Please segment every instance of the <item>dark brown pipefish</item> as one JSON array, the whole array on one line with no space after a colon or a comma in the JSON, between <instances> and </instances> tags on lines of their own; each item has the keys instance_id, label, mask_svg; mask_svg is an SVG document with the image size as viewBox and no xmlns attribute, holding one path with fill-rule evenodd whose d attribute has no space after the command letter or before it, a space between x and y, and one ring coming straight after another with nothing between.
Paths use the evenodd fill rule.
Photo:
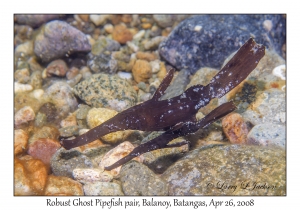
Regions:
<instances>
[{"instance_id":1,"label":"dark brown pipefish","mask_svg":"<svg viewBox=\"0 0 300 210\"><path fill-rule=\"evenodd\" d=\"M198 122L195 117L197 112L200 108L205 106L214 98L220 98L230 91L239 84L254 70L258 63L265 53L265 47L256 43L251 37L237 52L231 59L212 79L208 85L204 86L200 85L196 85L189 88L180 95L166 100L159 100L169 85L173 77L174 69L170 70L150 100L132 107L118 114L100 125L77 137L70 140L64 139L60 142L65 149L69 149L87 144L109 133L122 130L165 131L162 135L150 141L135 148L130 154L111 166L105 169L110 170L122 164L143 153L161 148L180 146L185 143L173 145L167 145L172 139L195 132L200 128L205 126L222 117L234 110L234 106L232 102L225 103L211 112L204 118Z\"/></svg>"}]
</instances>

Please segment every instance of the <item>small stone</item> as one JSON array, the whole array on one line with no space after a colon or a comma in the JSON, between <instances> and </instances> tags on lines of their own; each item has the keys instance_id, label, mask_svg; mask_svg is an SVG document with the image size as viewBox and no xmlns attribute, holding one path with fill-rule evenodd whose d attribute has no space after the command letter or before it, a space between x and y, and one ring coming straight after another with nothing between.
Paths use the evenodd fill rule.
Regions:
<instances>
[{"instance_id":1,"label":"small stone","mask_svg":"<svg viewBox=\"0 0 300 210\"><path fill-rule=\"evenodd\" d=\"M80 196L84 195L82 186L79 182L75 181L70 178L61 176L57 176L49 175L45 192L46 197L47 196Z\"/></svg>"},{"instance_id":2,"label":"small stone","mask_svg":"<svg viewBox=\"0 0 300 210\"><path fill-rule=\"evenodd\" d=\"M89 15L87 14L78 14L79 18L85 22L88 22L89 20Z\"/></svg>"},{"instance_id":3,"label":"small stone","mask_svg":"<svg viewBox=\"0 0 300 210\"><path fill-rule=\"evenodd\" d=\"M54 20L50 22L43 26L37 35L34 42L34 51L37 56L44 62L48 62L57 58L65 57L74 52L88 52L92 49L85 34L63 21Z\"/></svg>"},{"instance_id":4,"label":"small stone","mask_svg":"<svg viewBox=\"0 0 300 210\"><path fill-rule=\"evenodd\" d=\"M24 153L27 148L29 136L28 135L25 131L21 129L18 129L14 131L14 155L19 155Z\"/></svg>"},{"instance_id":5,"label":"small stone","mask_svg":"<svg viewBox=\"0 0 300 210\"><path fill-rule=\"evenodd\" d=\"M162 62L160 62L160 70L157 74L157 76L160 80L161 81L164 79L167 74L167 71L164 63Z\"/></svg>"},{"instance_id":6,"label":"small stone","mask_svg":"<svg viewBox=\"0 0 300 210\"><path fill-rule=\"evenodd\" d=\"M22 84L18 82L15 82L14 85L14 93L19 93L33 90L33 87L29 84Z\"/></svg>"},{"instance_id":7,"label":"small stone","mask_svg":"<svg viewBox=\"0 0 300 210\"><path fill-rule=\"evenodd\" d=\"M151 66L148 61L142 60L137 60L134 65L132 71L134 79L137 83L142 82L147 82L150 77L151 79L152 74L152 70Z\"/></svg>"},{"instance_id":8,"label":"small stone","mask_svg":"<svg viewBox=\"0 0 300 210\"><path fill-rule=\"evenodd\" d=\"M152 68L152 73L156 74L157 73L160 71L161 65L160 66L161 62L158 60L153 60L155 61L151 61L150 64Z\"/></svg>"},{"instance_id":9,"label":"small stone","mask_svg":"<svg viewBox=\"0 0 300 210\"><path fill-rule=\"evenodd\" d=\"M266 20L263 22L263 26L267 32L271 31L271 30L273 26L272 21L270 20Z\"/></svg>"},{"instance_id":10,"label":"small stone","mask_svg":"<svg viewBox=\"0 0 300 210\"><path fill-rule=\"evenodd\" d=\"M109 34L112 34L114 29L114 26L111 24L106 24L104 27L105 32Z\"/></svg>"},{"instance_id":11,"label":"small stone","mask_svg":"<svg viewBox=\"0 0 300 210\"><path fill-rule=\"evenodd\" d=\"M164 181L146 166L141 163L134 161L130 161L122 167L120 174L120 180L122 184L122 188L124 192L125 195L138 196L138 195L147 196L161 196L168 195L168 187L165 181Z\"/></svg>"},{"instance_id":12,"label":"small stone","mask_svg":"<svg viewBox=\"0 0 300 210\"><path fill-rule=\"evenodd\" d=\"M139 39L143 38L146 32L145 30L141 30L133 36L133 39L139 40Z\"/></svg>"},{"instance_id":13,"label":"small stone","mask_svg":"<svg viewBox=\"0 0 300 210\"><path fill-rule=\"evenodd\" d=\"M56 140L52 139L48 139L44 138L46 139L40 139L29 145L28 151L27 151L29 155L36 159L38 159L42 161L48 169L50 166L50 161L55 152L61 147L60 143Z\"/></svg>"},{"instance_id":14,"label":"small stone","mask_svg":"<svg viewBox=\"0 0 300 210\"><path fill-rule=\"evenodd\" d=\"M145 50L155 50L159 47L160 43L166 39L167 38L162 36L158 36L156 37L155 37L148 41L144 44Z\"/></svg>"},{"instance_id":15,"label":"small stone","mask_svg":"<svg viewBox=\"0 0 300 210\"><path fill-rule=\"evenodd\" d=\"M128 30L126 26L122 24L121 24L114 26L114 30L112 34L112 38L117 41L121 44L125 44L127 41L131 41L133 37L132 33Z\"/></svg>"},{"instance_id":16,"label":"small stone","mask_svg":"<svg viewBox=\"0 0 300 210\"><path fill-rule=\"evenodd\" d=\"M232 113L223 118L222 123L223 129L225 134L229 140L232 144L244 144L247 142L247 138L248 132L247 126L243 119L241 115L237 113Z\"/></svg>"},{"instance_id":17,"label":"small stone","mask_svg":"<svg viewBox=\"0 0 300 210\"><path fill-rule=\"evenodd\" d=\"M64 127L59 129L60 136L64 137L77 136L79 131L79 127L76 125L72 126L70 126Z\"/></svg>"},{"instance_id":18,"label":"small stone","mask_svg":"<svg viewBox=\"0 0 300 210\"><path fill-rule=\"evenodd\" d=\"M259 124L254 126L250 131L247 137L248 137L247 143L250 144L265 146L278 146L284 148L285 148L286 142L286 126L275 124L267 123L265 124Z\"/></svg>"},{"instance_id":19,"label":"small stone","mask_svg":"<svg viewBox=\"0 0 300 210\"><path fill-rule=\"evenodd\" d=\"M58 114L57 115L58 110L56 106L54 106L56 105L50 102L47 102L43 104L40 108L38 112L44 114L45 114L46 117L48 122L53 122L56 118Z\"/></svg>"},{"instance_id":20,"label":"small stone","mask_svg":"<svg viewBox=\"0 0 300 210\"><path fill-rule=\"evenodd\" d=\"M119 71L118 74L119 77L123 79L131 80L133 77L131 73L127 72L123 72Z\"/></svg>"},{"instance_id":21,"label":"small stone","mask_svg":"<svg viewBox=\"0 0 300 210\"><path fill-rule=\"evenodd\" d=\"M59 135L59 132L57 128L53 126L44 126L40 128L37 128L34 133L29 139L29 145L40 139L58 139Z\"/></svg>"},{"instance_id":22,"label":"small stone","mask_svg":"<svg viewBox=\"0 0 300 210\"><path fill-rule=\"evenodd\" d=\"M85 66L80 69L80 73L82 76L84 80L89 79L92 75L91 71L90 71L89 67Z\"/></svg>"},{"instance_id":23,"label":"small stone","mask_svg":"<svg viewBox=\"0 0 300 210\"><path fill-rule=\"evenodd\" d=\"M77 168L73 170L73 175L74 179L81 183L86 184L91 182L95 183L96 182L109 182L113 179L112 175L109 172L98 169L96 168L86 169Z\"/></svg>"},{"instance_id":24,"label":"small stone","mask_svg":"<svg viewBox=\"0 0 300 210\"><path fill-rule=\"evenodd\" d=\"M100 169L105 169L103 168L111 165L127 155L134 149L134 147L130 142L126 141L122 143L118 145L118 146L106 153L99 164ZM120 166L108 172L114 177L118 176L118 175L120 172L122 166ZM140 157L136 157L135 159L141 161Z\"/></svg>"},{"instance_id":25,"label":"small stone","mask_svg":"<svg viewBox=\"0 0 300 210\"><path fill-rule=\"evenodd\" d=\"M35 98L39 100L41 99L44 94L44 90L42 89L35 89L34 91L33 89L33 93L32 91L34 98Z\"/></svg>"},{"instance_id":26,"label":"small stone","mask_svg":"<svg viewBox=\"0 0 300 210\"><path fill-rule=\"evenodd\" d=\"M139 46L138 46L133 42L129 41L125 43L127 44L127 46L134 52L140 51L139 50Z\"/></svg>"},{"instance_id":27,"label":"small stone","mask_svg":"<svg viewBox=\"0 0 300 210\"><path fill-rule=\"evenodd\" d=\"M93 22L96 26L102 25L101 24L105 23L105 21L109 18L110 18L111 15L99 15L94 14L90 15L90 19L92 23Z\"/></svg>"},{"instance_id":28,"label":"small stone","mask_svg":"<svg viewBox=\"0 0 300 210\"><path fill-rule=\"evenodd\" d=\"M70 70L66 73L66 77L69 81L70 80L76 77L79 73L79 69L76 67L71 67Z\"/></svg>"},{"instance_id":29,"label":"small stone","mask_svg":"<svg viewBox=\"0 0 300 210\"><path fill-rule=\"evenodd\" d=\"M37 127L41 127L45 125L46 125L47 121L47 116L44 114L40 112L38 112L35 118L34 126L35 125Z\"/></svg>"},{"instance_id":30,"label":"small stone","mask_svg":"<svg viewBox=\"0 0 300 210\"><path fill-rule=\"evenodd\" d=\"M106 37L101 36L92 46L92 54L95 55L99 55L104 52L106 51L110 51L110 52L114 51L118 51L120 48L120 44L116 41Z\"/></svg>"},{"instance_id":31,"label":"small stone","mask_svg":"<svg viewBox=\"0 0 300 210\"><path fill-rule=\"evenodd\" d=\"M33 46L33 41L27 41L22 44L18 45L15 49L15 54L22 53L23 53L27 55L34 55Z\"/></svg>"},{"instance_id":32,"label":"small stone","mask_svg":"<svg viewBox=\"0 0 300 210\"><path fill-rule=\"evenodd\" d=\"M14 159L14 195L43 195L44 193L45 188L47 180L47 169L43 162L40 160L31 158L30 156L25 156L21 159L17 158Z\"/></svg>"},{"instance_id":33,"label":"small stone","mask_svg":"<svg viewBox=\"0 0 300 210\"><path fill-rule=\"evenodd\" d=\"M77 126L76 116L74 112L72 115L71 113L68 117L61 121L60 126L63 127L73 126Z\"/></svg>"},{"instance_id":34,"label":"small stone","mask_svg":"<svg viewBox=\"0 0 300 210\"><path fill-rule=\"evenodd\" d=\"M20 69L15 72L14 74L14 78L17 82L22 83L27 83L30 79L30 73L28 68L23 68L25 69Z\"/></svg>"},{"instance_id":35,"label":"small stone","mask_svg":"<svg viewBox=\"0 0 300 210\"><path fill-rule=\"evenodd\" d=\"M93 108L89 110L87 117L87 123L90 128L93 128L105 122L115 116L118 112L114 110L103 108ZM126 131L119 131L107 134L107 135L101 137L102 140L108 143L113 144L123 141L131 132L132 131L128 131L124 130Z\"/></svg>"},{"instance_id":36,"label":"small stone","mask_svg":"<svg viewBox=\"0 0 300 210\"><path fill-rule=\"evenodd\" d=\"M26 106L22 108L17 112L16 111L15 118L15 124L16 126L20 125L24 123L28 123L30 121L34 120L35 116L35 114L33 110L30 106Z\"/></svg>"},{"instance_id":37,"label":"small stone","mask_svg":"<svg viewBox=\"0 0 300 210\"><path fill-rule=\"evenodd\" d=\"M34 89L41 89L42 87L43 78L42 77L42 72L40 71L35 71L31 74L30 79L30 84L33 88Z\"/></svg>"},{"instance_id":38,"label":"small stone","mask_svg":"<svg viewBox=\"0 0 300 210\"><path fill-rule=\"evenodd\" d=\"M149 61L153 61L157 59L157 55L153 53L145 52L140 52L142 51L136 53L136 58L138 59L145 60L151 62Z\"/></svg>"},{"instance_id":39,"label":"small stone","mask_svg":"<svg viewBox=\"0 0 300 210\"><path fill-rule=\"evenodd\" d=\"M82 104L79 104L78 106L79 108L76 113L76 118L78 119L82 119L80 120L86 119L86 117L88 113L88 112L91 108L90 106Z\"/></svg>"},{"instance_id":40,"label":"small stone","mask_svg":"<svg viewBox=\"0 0 300 210\"><path fill-rule=\"evenodd\" d=\"M66 73L68 70L67 64L63 60L59 59L57 60L55 60L48 64L47 68L46 69L47 76L50 77L53 75L61 77L63 77L67 74Z\"/></svg>"},{"instance_id":41,"label":"small stone","mask_svg":"<svg viewBox=\"0 0 300 210\"><path fill-rule=\"evenodd\" d=\"M123 193L120 185L116 183L108 182L97 182L93 183L90 183L86 184L83 186L85 195L90 196L96 196L94 195L103 196L117 196L124 195L124 193Z\"/></svg>"}]
</instances>

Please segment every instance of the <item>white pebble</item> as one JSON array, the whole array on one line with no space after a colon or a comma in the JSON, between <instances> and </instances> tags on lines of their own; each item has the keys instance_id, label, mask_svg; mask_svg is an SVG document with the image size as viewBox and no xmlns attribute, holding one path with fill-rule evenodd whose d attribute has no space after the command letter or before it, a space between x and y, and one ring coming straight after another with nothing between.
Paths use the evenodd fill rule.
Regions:
<instances>
[{"instance_id":1,"label":"white pebble","mask_svg":"<svg viewBox=\"0 0 300 210\"><path fill-rule=\"evenodd\" d=\"M266 30L267 31L269 32L269 30L270 32L273 26L272 21L270 20L266 20L263 22L263 26Z\"/></svg>"},{"instance_id":2,"label":"white pebble","mask_svg":"<svg viewBox=\"0 0 300 210\"><path fill-rule=\"evenodd\" d=\"M198 31L197 32L201 31L202 27L203 26L197 25L194 27L194 31Z\"/></svg>"},{"instance_id":3,"label":"white pebble","mask_svg":"<svg viewBox=\"0 0 300 210\"><path fill-rule=\"evenodd\" d=\"M15 125L20 125L24 123L26 123L32 120L34 120L35 116L35 114L33 110L30 106L26 106L22 108L17 112L16 111L15 118Z\"/></svg>"},{"instance_id":4,"label":"white pebble","mask_svg":"<svg viewBox=\"0 0 300 210\"><path fill-rule=\"evenodd\" d=\"M151 61L150 64L152 68L152 73L158 73L160 70L160 61L158 60L153 60L155 61Z\"/></svg>"},{"instance_id":5,"label":"white pebble","mask_svg":"<svg viewBox=\"0 0 300 210\"><path fill-rule=\"evenodd\" d=\"M118 74L119 77L123 79L126 79L131 80L132 78L132 74L127 72L123 72L119 71Z\"/></svg>"},{"instance_id":6,"label":"white pebble","mask_svg":"<svg viewBox=\"0 0 300 210\"><path fill-rule=\"evenodd\" d=\"M286 68L285 64L281 65L280 65L274 68L272 72L273 74L274 75L281 78L282 80L286 80L285 74L286 70Z\"/></svg>"},{"instance_id":7,"label":"white pebble","mask_svg":"<svg viewBox=\"0 0 300 210\"><path fill-rule=\"evenodd\" d=\"M132 42L130 41L129 41L126 43L129 48L135 52L139 51L139 47Z\"/></svg>"},{"instance_id":8,"label":"white pebble","mask_svg":"<svg viewBox=\"0 0 300 210\"><path fill-rule=\"evenodd\" d=\"M115 27L111 24L107 24L104 26L104 30L108 33L111 34L113 32L114 28Z\"/></svg>"},{"instance_id":9,"label":"white pebble","mask_svg":"<svg viewBox=\"0 0 300 210\"><path fill-rule=\"evenodd\" d=\"M33 95L36 99L40 99L44 93L44 90L42 89L37 89L33 91Z\"/></svg>"},{"instance_id":10,"label":"white pebble","mask_svg":"<svg viewBox=\"0 0 300 210\"><path fill-rule=\"evenodd\" d=\"M141 39L145 34L145 30L142 30L140 31L133 36L133 39Z\"/></svg>"},{"instance_id":11,"label":"white pebble","mask_svg":"<svg viewBox=\"0 0 300 210\"><path fill-rule=\"evenodd\" d=\"M28 91L30 91L34 88L30 85L28 84L22 84L18 82L15 82L14 85L14 92L16 93Z\"/></svg>"},{"instance_id":12,"label":"white pebble","mask_svg":"<svg viewBox=\"0 0 300 210\"><path fill-rule=\"evenodd\" d=\"M94 15L90 15L90 20L97 26L98 26L105 22L106 20L107 19L111 16L109 15L100 15L92 14Z\"/></svg>"}]
</instances>

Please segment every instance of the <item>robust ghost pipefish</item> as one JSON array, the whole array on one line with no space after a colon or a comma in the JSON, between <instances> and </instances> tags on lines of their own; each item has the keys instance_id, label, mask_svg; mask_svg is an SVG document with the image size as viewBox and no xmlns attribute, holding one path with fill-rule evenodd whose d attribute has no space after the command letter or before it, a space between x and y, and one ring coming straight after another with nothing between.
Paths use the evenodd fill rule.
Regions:
<instances>
[{"instance_id":1,"label":"robust ghost pipefish","mask_svg":"<svg viewBox=\"0 0 300 210\"><path fill-rule=\"evenodd\" d=\"M140 145L132 150L129 154L110 166L105 167L105 170L111 170L115 168L124 164L134 158L144 153L159 149L164 148L178 147L188 143L188 142L184 141L169 145L168 144L170 141L181 136L184 136L188 134L194 133L201 128L203 128L209 125L215 121L223 117L236 109L235 105L231 102L228 102L221 105L212 111L207 115L199 121L192 117L191 120L184 123L179 123L177 124L169 130L157 137L145 143Z\"/></svg>"},{"instance_id":2,"label":"robust ghost pipefish","mask_svg":"<svg viewBox=\"0 0 300 210\"><path fill-rule=\"evenodd\" d=\"M265 53L265 47L256 43L251 37L236 53L230 60L212 79L208 85L204 86L200 85L196 85L189 88L180 95L166 100L159 100L169 85L173 77L174 69L170 70L154 94L152 99L132 107L116 115L102 124L75 138L70 140L64 139L60 142L65 149L69 149L87 144L109 133L117 131L130 129L131 130L154 131L166 131L170 129L178 123L183 123L191 121L191 116L193 119L200 108L205 106L214 98L219 98L223 96L239 84L254 70L258 63Z\"/></svg>"}]
</instances>

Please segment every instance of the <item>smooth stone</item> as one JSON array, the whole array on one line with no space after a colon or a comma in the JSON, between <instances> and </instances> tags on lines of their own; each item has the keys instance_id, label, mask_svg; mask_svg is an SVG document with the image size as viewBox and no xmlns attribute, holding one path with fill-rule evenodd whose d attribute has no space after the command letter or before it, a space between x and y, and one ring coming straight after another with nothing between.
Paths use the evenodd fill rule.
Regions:
<instances>
[{"instance_id":1,"label":"smooth stone","mask_svg":"<svg viewBox=\"0 0 300 210\"><path fill-rule=\"evenodd\" d=\"M16 129L18 130L14 130L14 155L18 155L22 154L26 151L28 143L29 136L28 136L27 132L21 129Z\"/></svg>"},{"instance_id":2,"label":"smooth stone","mask_svg":"<svg viewBox=\"0 0 300 210\"><path fill-rule=\"evenodd\" d=\"M29 25L33 27L37 27L51 20L58 19L63 15L53 14L34 14L30 15L26 14L16 14L15 16L15 20L18 24L25 25Z\"/></svg>"},{"instance_id":3,"label":"smooth stone","mask_svg":"<svg viewBox=\"0 0 300 210\"><path fill-rule=\"evenodd\" d=\"M82 186L79 182L75 181L72 179L67 177L59 176L49 175L45 192L45 196L80 196L84 195L84 194Z\"/></svg>"},{"instance_id":4,"label":"smooth stone","mask_svg":"<svg viewBox=\"0 0 300 210\"><path fill-rule=\"evenodd\" d=\"M74 179L84 184L99 182L109 182L114 178L110 175L111 174L107 172L97 168L86 168L80 169L82 168L77 168L73 170L73 175Z\"/></svg>"},{"instance_id":5,"label":"smooth stone","mask_svg":"<svg viewBox=\"0 0 300 210\"><path fill-rule=\"evenodd\" d=\"M96 182L94 183L90 183L86 184L83 186L84 192L85 195L92 196L97 196L95 195L102 196L117 196L124 195L124 193L123 193L120 185L116 183L110 182Z\"/></svg>"},{"instance_id":6,"label":"smooth stone","mask_svg":"<svg viewBox=\"0 0 300 210\"><path fill-rule=\"evenodd\" d=\"M35 114L33 110L30 106L26 106L22 108L17 112L16 112L14 120L14 122L16 126L26 123L35 119Z\"/></svg>"}]
</instances>

